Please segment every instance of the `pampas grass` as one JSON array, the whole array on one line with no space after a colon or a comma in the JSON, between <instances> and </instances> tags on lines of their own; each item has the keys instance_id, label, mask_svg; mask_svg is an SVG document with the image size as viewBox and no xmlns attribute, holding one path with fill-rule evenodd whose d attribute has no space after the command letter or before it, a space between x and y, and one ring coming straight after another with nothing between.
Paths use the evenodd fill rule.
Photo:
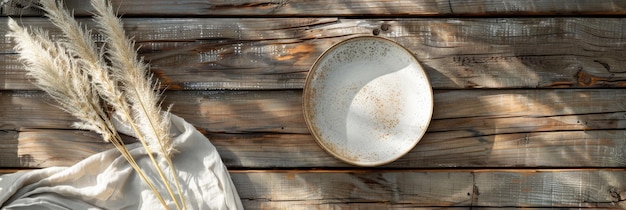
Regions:
<instances>
[{"instance_id":1,"label":"pampas grass","mask_svg":"<svg viewBox=\"0 0 626 210\"><path fill-rule=\"evenodd\" d=\"M16 49L20 54L20 59L24 62L29 75L35 79L35 85L46 92L58 103L60 108L81 121L73 124L74 128L90 130L102 135L104 141L112 143L116 148L136 171L153 192L159 194L155 187L135 161L124 144L112 122L102 106L100 99L96 91L91 88L90 81L88 75L81 71L78 63L70 55L63 46L50 40L46 32L39 29L35 29L31 32L21 27L14 20L9 19L10 36L17 41ZM165 200L160 196L156 196L162 204L166 205Z\"/></svg>"},{"instance_id":2,"label":"pampas grass","mask_svg":"<svg viewBox=\"0 0 626 210\"><path fill-rule=\"evenodd\" d=\"M147 153L161 179L162 184L178 209L186 207L182 191L171 158L174 152L169 131L169 119L168 112L161 113L159 95L156 91L157 84L148 73L148 67L138 57L132 41L126 36L120 19L116 17L111 5L102 0L92 0L92 4L96 11L94 20L100 33L106 37L105 44L106 48L98 48L92 39L91 31L81 26L63 6L53 0L42 0L41 4L51 22L63 32L63 39L58 42L52 42L47 34L40 29L27 30L21 27L13 20L9 20L10 36L17 41L16 49L30 74L35 80L35 84L54 98L59 103L60 107L81 121L74 124L75 128L91 130L101 135L104 140L113 143L165 207L168 208L164 198L158 191L153 183L138 166L121 139L111 121L111 116L115 115L131 127ZM165 159L169 169L179 196L175 196L170 184L153 153ZM114 110L108 113L102 102Z\"/></svg>"},{"instance_id":3,"label":"pampas grass","mask_svg":"<svg viewBox=\"0 0 626 210\"><path fill-rule=\"evenodd\" d=\"M46 32L39 29L35 29L31 32L17 25L15 21L10 19L8 25L12 32L8 35L17 41L16 49L21 55L21 59L26 65L29 75L37 80L35 83L40 89L44 90L54 99L60 104L60 108L82 121L74 123L74 127L82 129L92 130L102 135L105 141L109 141L113 140L113 135L109 131L110 127L107 123L107 118L100 104L100 99L97 94L90 88L89 80L85 74L79 70L78 64L70 56L63 47L57 43L52 42Z\"/></svg>"},{"instance_id":4,"label":"pampas grass","mask_svg":"<svg viewBox=\"0 0 626 210\"><path fill-rule=\"evenodd\" d=\"M160 107L159 96L157 92L158 83L152 82L152 77L148 72L148 67L140 60L136 59L138 56L134 47L134 42L128 38L125 34L121 20L114 15L115 14L110 4L107 4L105 0L92 0L91 2L96 11L94 19L97 24L100 33L107 37L105 41L109 44L106 52L109 58L112 62L111 69L113 73L122 84L123 91L127 93L126 98L131 104L132 110L135 115L134 122L140 129L141 134L149 141L149 145L158 145L157 153L165 157L170 169L170 173L175 177L176 176L175 167L170 158L174 151L169 134L169 120L168 112L160 113ZM185 206L183 195L178 179L174 178L176 187L183 206Z\"/></svg>"}]
</instances>

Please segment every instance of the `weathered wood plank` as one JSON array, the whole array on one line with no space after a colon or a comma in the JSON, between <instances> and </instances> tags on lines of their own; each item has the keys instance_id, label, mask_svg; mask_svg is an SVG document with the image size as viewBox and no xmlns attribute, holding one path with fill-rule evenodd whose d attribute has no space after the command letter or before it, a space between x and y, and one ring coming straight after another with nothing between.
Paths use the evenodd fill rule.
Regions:
<instances>
[{"instance_id":1,"label":"weathered wood plank","mask_svg":"<svg viewBox=\"0 0 626 210\"><path fill-rule=\"evenodd\" d=\"M626 172L622 170L548 170L542 171L524 170L508 171L504 170L482 171L441 171L290 171L270 173L266 171L254 171L232 172L231 175L242 200L248 209L267 208L284 208L291 209L310 205L314 208L328 206L332 208L344 206L352 203L376 206L384 205L447 206L523 207L591 207L618 208L624 205L623 195L626 191Z\"/></svg>"},{"instance_id":2,"label":"weathered wood plank","mask_svg":"<svg viewBox=\"0 0 626 210\"><path fill-rule=\"evenodd\" d=\"M449 132L458 131L458 137L488 135L506 133L570 130L622 129L626 128L626 91L619 89L531 89L527 90L512 89L508 90L449 90L435 91L434 98L435 107L431 124L429 128L429 132ZM309 134L302 112L301 91L292 90L282 91L166 91L164 104L173 104L172 112L184 118L201 129L210 132L240 133L249 132L264 132ZM45 93L37 91L1 91L0 99L0 130L17 130L27 128L45 128L68 129L75 119L53 106L53 102Z\"/></svg>"},{"instance_id":3,"label":"weathered wood plank","mask_svg":"<svg viewBox=\"0 0 626 210\"><path fill-rule=\"evenodd\" d=\"M460 1L449 1L452 14L459 15L479 15L483 16L494 15L513 15L517 16L528 15L550 15L554 16L561 15L619 15L624 14L626 6L624 2L612 1L579 0L569 1L531 0L497 1L499 0L464 0Z\"/></svg>"},{"instance_id":4,"label":"weathered wood plank","mask_svg":"<svg viewBox=\"0 0 626 210\"><path fill-rule=\"evenodd\" d=\"M618 89L604 89L560 90L541 89L537 90L475 90L435 91L435 109L432 121L425 139L409 154L388 167L550 167L620 167L626 165L624 153L626 146L623 140L626 123L626 92ZM234 167L347 167L320 149L309 135L302 116L300 91L167 91L165 104L174 103L172 112L185 118L204 132L212 132L209 136L218 147L226 163ZM69 129L73 118L48 103L50 99L43 92L33 91L0 91L0 123L6 143L2 144L5 167L39 167L50 166L45 162L58 160L65 161L67 157L61 154L59 158L50 157L48 152L61 145L73 145L62 139L85 138L70 131L56 135L42 134L47 138L61 139L62 143L41 143L36 134L28 141L34 141L30 156L18 152L21 147L17 147L18 130L36 128ZM60 149L85 151L84 156L104 150L98 140L96 145L85 145L83 149L75 148ZM82 156L66 161L67 166L79 160ZM265 134L261 132L284 133L294 133L293 135ZM247 135L233 135L220 133L252 133Z\"/></svg>"},{"instance_id":5,"label":"weathered wood plank","mask_svg":"<svg viewBox=\"0 0 626 210\"><path fill-rule=\"evenodd\" d=\"M571 88L626 87L626 59L623 55L626 51L626 21L620 18L509 18L487 19L401 19L389 20L320 18L250 19L221 18L155 19L131 18L125 20L127 31L135 37L142 50L141 54L151 63L152 69L165 85L172 89L300 89L311 65L322 52L333 44L353 36L372 35L375 30L382 36L392 39L410 49L422 63L434 89L488 88ZM5 37L0 42L0 67L0 89L36 89L29 82L22 67L12 49L13 41ZM23 18L22 22L27 25L51 27L43 18ZM5 28L0 28L0 37L7 33ZM7 18L0 18L0 25L5 24Z\"/></svg>"},{"instance_id":6,"label":"weathered wood plank","mask_svg":"<svg viewBox=\"0 0 626 210\"><path fill-rule=\"evenodd\" d=\"M547 132L508 134L502 134L487 136L477 136L460 138L442 133L427 133L411 152L394 162L383 167L400 168L491 167L622 167L626 165L626 157L623 153L626 149L626 144L623 140L626 133L623 129L618 131L585 131ZM279 167L348 167L321 150L310 135L234 135L230 134L222 136L216 135L210 137L218 148L225 163L232 166Z\"/></svg>"},{"instance_id":7,"label":"weathered wood plank","mask_svg":"<svg viewBox=\"0 0 626 210\"><path fill-rule=\"evenodd\" d=\"M269 203L260 201L244 201L244 206L250 209L375 209L404 210L408 209L417 210L447 209L458 210L493 210L516 209L520 208L527 210L544 210L553 209L556 207L493 207L471 206L459 207L461 206L425 206L413 204L394 204L381 202L381 203L362 202L362 203L357 202L353 203L349 202L336 202L332 203L310 202L312 201L304 202L295 201L273 202ZM617 207L577 207L575 209L601 210L610 209L622 209ZM571 209L565 207L562 209Z\"/></svg>"},{"instance_id":8,"label":"weathered wood plank","mask_svg":"<svg viewBox=\"0 0 626 210\"><path fill-rule=\"evenodd\" d=\"M0 131L0 168L9 167L19 167L22 165L29 165L25 164L19 159L23 156L18 155L19 132L15 131ZM72 164L71 163L65 163L61 165L68 164ZM78 161L73 161L76 162Z\"/></svg>"},{"instance_id":9,"label":"weathered wood plank","mask_svg":"<svg viewBox=\"0 0 626 210\"><path fill-rule=\"evenodd\" d=\"M0 159L2 163L0 167L33 167L38 168L42 167L63 166L69 166L94 154L110 149L115 148L110 144L102 141L96 133L73 130L49 130L26 131L28 132L6 131L0 132Z\"/></svg>"},{"instance_id":10,"label":"weathered wood plank","mask_svg":"<svg viewBox=\"0 0 626 210\"><path fill-rule=\"evenodd\" d=\"M188 16L192 15L213 16L247 16L251 15L278 16L294 15L307 16L360 16L364 15L395 16L440 16L459 15L478 16L501 15L618 15L626 14L626 3L618 0L569 0L564 2L544 0L521 0L513 1L479 0L450 1L446 0L424 0L412 1L408 0L394 1L381 1L367 0L347 1L335 0L319 1L301 0L279 1L248 0L235 2L227 1L206 1L202 2L187 0L173 2L165 0L153 1L146 0L134 1L112 0L114 7L119 8L119 13L131 16L139 15L144 16L150 15L155 16ZM32 5L31 0L10 0L5 6L0 6L0 15L38 15L42 13ZM78 15L88 15L93 10L87 1L77 0L65 0L67 6L75 10Z\"/></svg>"},{"instance_id":11,"label":"weathered wood plank","mask_svg":"<svg viewBox=\"0 0 626 210\"><path fill-rule=\"evenodd\" d=\"M188 0L175 2L165 0L153 1L133 1L111 0L112 4L119 9L119 14L149 16L178 16L182 15L237 16L261 15L274 16L295 15L304 16L371 15L392 15L396 14L425 16L448 11L450 6L446 1L438 0L379 2L368 0L346 2L338 0L322 1L308 1L304 0L286 1L268 1L250 0L233 2L229 1L205 1L201 2ZM29 5L23 1L15 1L4 6L4 11L1 15L38 15L43 13L34 7L23 8ZM93 10L88 1L74 0L66 0L66 5L70 8L74 8L77 15L89 15Z\"/></svg>"},{"instance_id":12,"label":"weathered wood plank","mask_svg":"<svg viewBox=\"0 0 626 210\"><path fill-rule=\"evenodd\" d=\"M451 170L333 170L253 170L230 170L231 176L246 209L341 209L345 208L386 209L424 208L428 209L445 207L454 209L471 208L487 209L502 207L513 208L517 207L530 208L586 208L617 209L626 207L624 196L626 192L626 172L622 169L544 170L456 170Z\"/></svg>"},{"instance_id":13,"label":"weathered wood plank","mask_svg":"<svg viewBox=\"0 0 626 210\"><path fill-rule=\"evenodd\" d=\"M462 137L458 137L454 134L435 132L427 133L412 151L398 160L383 167L390 168L429 168L502 167L626 167L626 143L624 139L626 129L619 130L571 131L542 132ZM354 167L341 162L322 150L315 142L312 136L301 134L226 134L208 133L207 136L216 147L226 165L232 168L288 168L303 167L307 168ZM72 165L90 155L112 148L109 144L103 143L97 135L85 131L65 130L36 129L25 131L14 131L0 132L0 167L34 167L67 166Z\"/></svg>"}]
</instances>

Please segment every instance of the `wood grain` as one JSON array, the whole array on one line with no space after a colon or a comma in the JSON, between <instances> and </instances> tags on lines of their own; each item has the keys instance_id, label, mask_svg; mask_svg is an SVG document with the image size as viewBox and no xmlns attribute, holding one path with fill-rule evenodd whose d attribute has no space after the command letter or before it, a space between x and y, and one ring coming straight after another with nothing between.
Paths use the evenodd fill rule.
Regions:
<instances>
[{"instance_id":1,"label":"wood grain","mask_svg":"<svg viewBox=\"0 0 626 210\"><path fill-rule=\"evenodd\" d=\"M455 209L468 208L496 208L500 207L513 208L517 207L530 208L589 208L616 209L626 207L624 202L626 171L622 169L564 170L549 169L545 170L528 169L522 170L459 170L319 170L315 171L305 170L230 170L231 176L246 209L289 209L312 208L317 209L358 208L372 209L439 208L443 207ZM14 171L10 170L1 173Z\"/></svg>"},{"instance_id":2,"label":"wood grain","mask_svg":"<svg viewBox=\"0 0 626 210\"><path fill-rule=\"evenodd\" d=\"M594 131L563 131L505 134L464 137L460 138L453 134L434 132L427 133L412 151L395 162L382 166L386 168L421 168L514 167L573 167L577 168L590 167L623 167L626 163L626 144L623 140L626 133L622 130L596 130ZM206 135L218 150L224 163L230 168L350 168L354 167L339 161L321 149L316 143L312 136L304 134L269 134L265 133L233 134L207 133ZM0 132L0 167L34 167L69 166L93 154L112 148L110 144L104 144L98 136L89 132L72 130L30 129L25 131L10 131Z\"/></svg>"},{"instance_id":3,"label":"wood grain","mask_svg":"<svg viewBox=\"0 0 626 210\"><path fill-rule=\"evenodd\" d=\"M253 0L225 1L111 0L123 15L126 31L136 39L141 53L166 89L165 104L174 104L171 111L190 122L214 144L228 168L246 209L369 209L440 208L466 209L481 208L626 208L626 90L626 40L626 1L569 0L565 2L546 0L497 1L493 0L401 0L397 1L343 0L313 1L308 0L268 1ZM435 91L435 111L427 133L412 151L395 162L376 168L361 168L343 163L322 150L308 132L302 114L301 90L310 67L320 54L334 44L351 37L372 35L389 38L406 47L420 60ZM73 118L55 107L51 99L32 85L13 49L14 42L6 37L7 27L0 27L0 174L43 167L71 165L93 154L112 148L94 133L71 129ZM56 39L59 34L29 0L11 0L6 4L0 3L0 25L5 26L10 14L23 25L47 28ZM92 24L87 17L92 10L86 0L65 0L87 27Z\"/></svg>"},{"instance_id":4,"label":"wood grain","mask_svg":"<svg viewBox=\"0 0 626 210\"><path fill-rule=\"evenodd\" d=\"M372 207L388 206L392 207L413 206L474 206L497 207L578 207L617 208L624 203L621 196L626 192L626 186L622 180L626 180L626 172L622 170L549 170L543 171L525 170L453 171L449 170L435 171L367 171L325 171L321 172L297 171L272 172L262 171L247 171L230 173L245 206L250 209L265 208L317 208L328 207L332 208L357 206Z\"/></svg>"},{"instance_id":5,"label":"wood grain","mask_svg":"<svg viewBox=\"0 0 626 210\"><path fill-rule=\"evenodd\" d=\"M452 18L436 19L412 18L384 20L377 19L297 18L251 18L247 19L225 18L170 18L164 19L130 18L125 20L126 28L141 47L141 53L152 66L152 70L167 88L174 90L224 90L301 89L310 67L320 54L334 44L350 37L372 35L374 30L380 31L379 36L390 38L412 51L420 61L428 75L434 89L517 88L591 88L626 87L626 59L621 55L625 53L626 22L619 18L506 18L490 19ZM14 53L12 39L0 39L0 89L11 90L32 90L36 89L29 81L22 66ZM50 27L49 22L39 18L22 18L21 22L27 25ZM7 33L5 28L0 28L0 37ZM6 24L6 18L0 18L0 25ZM384 24L386 31L380 29Z\"/></svg>"},{"instance_id":6,"label":"wood grain","mask_svg":"<svg viewBox=\"0 0 626 210\"><path fill-rule=\"evenodd\" d=\"M37 168L59 166L70 166L94 154L113 148L112 144L103 142L96 133L73 130L54 130L49 129L45 130L27 131L22 132L10 131L0 131L0 159L2 163L0 167L18 167L28 167Z\"/></svg>"},{"instance_id":7,"label":"wood grain","mask_svg":"<svg viewBox=\"0 0 626 210\"><path fill-rule=\"evenodd\" d=\"M528 90L512 89L508 90L449 90L435 91L435 107L433 119L425 137L412 152L387 167L411 168L468 167L621 167L626 165L626 144L623 140L626 123L626 92L619 89L536 89ZM172 112L186 119L207 135L218 148L228 167L260 168L265 167L349 167L322 151L309 134L303 119L301 107L301 90L277 91L167 91L165 104L174 103ZM70 165L89 155L108 149L94 136L86 136L79 131L69 130L73 118L56 108L44 93L37 91L1 91L0 96L0 123L2 130L2 167L44 167L58 165ZM92 143L73 144L74 139L86 139ZM67 151L82 151L81 155L68 155ZM46 129L29 132L33 128Z\"/></svg>"},{"instance_id":8,"label":"wood grain","mask_svg":"<svg viewBox=\"0 0 626 210\"><path fill-rule=\"evenodd\" d=\"M508 90L443 90L434 92L435 107L429 132L458 132L455 137L462 137L498 134L503 133L534 132L570 130L616 130L626 128L626 91L619 89L512 89ZM200 129L208 132L235 133L264 132L309 134L302 112L302 92L297 90L282 90L278 91L168 91L164 96L165 100L164 104L173 104L172 112L186 119ZM74 118L58 109L45 93L37 91L0 91L0 130L17 130L29 128L41 128L70 129Z\"/></svg>"},{"instance_id":9,"label":"wood grain","mask_svg":"<svg viewBox=\"0 0 626 210\"><path fill-rule=\"evenodd\" d=\"M305 16L400 16L480 16L503 15L625 15L626 2L616 0L606 0L602 1L588 0L569 0L564 2L541 0L523 0L513 1L479 0L450 1L446 0L424 0L412 1L408 0L392 1L359 0L353 1L330 0L324 1L297 0L283 1L252 0L236 1L198 1L184 0L175 2L164 0L153 1L145 0L134 1L112 0L114 7L119 8L119 13L129 16L191 16L195 15L206 16L290 16L294 15ZM1 8L0 15L38 15L42 12L37 10L29 0L12 0ZM88 15L93 10L87 1L77 0L65 0L67 6L75 10L77 15Z\"/></svg>"}]
</instances>

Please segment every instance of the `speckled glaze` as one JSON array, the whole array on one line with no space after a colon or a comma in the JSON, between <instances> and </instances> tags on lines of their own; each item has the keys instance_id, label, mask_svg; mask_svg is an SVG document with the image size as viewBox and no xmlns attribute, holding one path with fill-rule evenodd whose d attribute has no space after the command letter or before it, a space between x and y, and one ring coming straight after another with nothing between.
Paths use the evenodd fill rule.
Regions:
<instances>
[{"instance_id":1,"label":"speckled glaze","mask_svg":"<svg viewBox=\"0 0 626 210\"><path fill-rule=\"evenodd\" d=\"M322 54L311 68L304 89L304 113L307 126L321 147L339 159L348 163L361 166L375 166L390 163L407 153L417 144L424 134L431 119L433 108L432 88L423 69L411 52L391 40L377 37L358 37L343 41L335 45Z\"/></svg>"}]
</instances>

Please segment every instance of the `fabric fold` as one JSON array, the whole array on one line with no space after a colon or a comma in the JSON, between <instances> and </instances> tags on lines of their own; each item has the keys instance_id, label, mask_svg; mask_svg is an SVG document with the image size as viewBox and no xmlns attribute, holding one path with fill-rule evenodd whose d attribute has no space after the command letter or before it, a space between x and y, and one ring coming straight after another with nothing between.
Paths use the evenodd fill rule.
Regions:
<instances>
[{"instance_id":1,"label":"fabric fold","mask_svg":"<svg viewBox=\"0 0 626 210\"><path fill-rule=\"evenodd\" d=\"M4 175L0 177L0 206L4 209L162 209L163 207L153 193L116 149L111 149L91 156L69 167L53 167ZM171 114L171 133L173 137L173 145L179 152L172 157L179 181L181 185L188 209L243 209L241 202L231 178L216 149L208 139L183 119ZM170 208L175 209L174 202L167 193L143 147L138 143L126 145L138 164L155 184L157 188L168 202ZM163 158L159 157L159 164L164 172L170 172L168 166ZM173 177L166 173L169 180L174 183Z\"/></svg>"}]
</instances>

